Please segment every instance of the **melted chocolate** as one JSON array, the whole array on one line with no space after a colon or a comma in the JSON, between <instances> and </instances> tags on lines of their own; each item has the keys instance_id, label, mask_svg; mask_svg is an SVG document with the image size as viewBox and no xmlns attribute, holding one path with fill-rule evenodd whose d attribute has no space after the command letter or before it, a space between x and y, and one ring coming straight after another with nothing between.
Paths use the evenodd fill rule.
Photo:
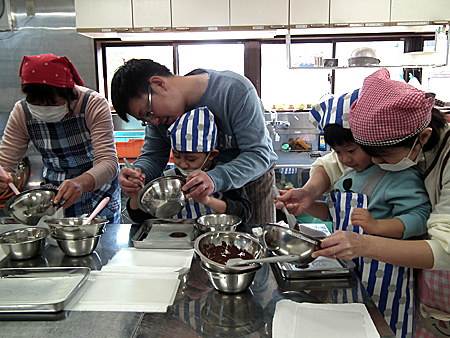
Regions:
<instances>
[{"instance_id":1,"label":"melted chocolate","mask_svg":"<svg viewBox=\"0 0 450 338\"><path fill-rule=\"evenodd\" d=\"M179 238L186 237L187 235L186 233L182 232L174 232L169 235L170 237Z\"/></svg>"},{"instance_id":2,"label":"melted chocolate","mask_svg":"<svg viewBox=\"0 0 450 338\"><path fill-rule=\"evenodd\" d=\"M254 256L247 251L239 248L234 245L228 245L223 241L221 245L217 246L211 243L210 244L206 244L201 247L201 252L208 258L218 263L225 265L228 259L235 258L250 259L254 259Z\"/></svg>"}]
</instances>

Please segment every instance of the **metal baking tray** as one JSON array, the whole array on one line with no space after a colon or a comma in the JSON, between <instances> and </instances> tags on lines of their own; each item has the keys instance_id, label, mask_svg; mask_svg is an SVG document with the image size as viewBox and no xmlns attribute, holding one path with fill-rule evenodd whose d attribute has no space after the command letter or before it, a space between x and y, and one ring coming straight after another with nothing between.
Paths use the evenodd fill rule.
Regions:
<instances>
[{"instance_id":1,"label":"metal baking tray","mask_svg":"<svg viewBox=\"0 0 450 338\"><path fill-rule=\"evenodd\" d=\"M276 264L283 278L292 279L323 278L347 277L351 275L355 267L354 262L337 259L332 259L324 257L319 257L313 261L306 267L299 267L291 263L282 262Z\"/></svg>"},{"instance_id":2,"label":"metal baking tray","mask_svg":"<svg viewBox=\"0 0 450 338\"><path fill-rule=\"evenodd\" d=\"M287 295L291 292L306 290L321 290L340 289L344 289L353 288L356 284L354 273L350 275L346 276L340 276L323 278L318 278L290 279L286 279L281 275L281 271L276 264L270 264L278 286L283 294Z\"/></svg>"},{"instance_id":3,"label":"metal baking tray","mask_svg":"<svg viewBox=\"0 0 450 338\"><path fill-rule=\"evenodd\" d=\"M19 269L11 268L4 268L0 269L0 313L52 313L64 310L65 306L87 280L91 269L82 267L67 268L53 267L47 268L23 268Z\"/></svg>"},{"instance_id":4,"label":"metal baking tray","mask_svg":"<svg viewBox=\"0 0 450 338\"><path fill-rule=\"evenodd\" d=\"M137 248L150 249L188 249L193 248L193 242L195 235L195 228L194 224L195 220L191 219L147 219L142 225L135 235L132 238L133 245ZM187 235L183 237L173 237L170 235L176 232L181 232Z\"/></svg>"}]
</instances>

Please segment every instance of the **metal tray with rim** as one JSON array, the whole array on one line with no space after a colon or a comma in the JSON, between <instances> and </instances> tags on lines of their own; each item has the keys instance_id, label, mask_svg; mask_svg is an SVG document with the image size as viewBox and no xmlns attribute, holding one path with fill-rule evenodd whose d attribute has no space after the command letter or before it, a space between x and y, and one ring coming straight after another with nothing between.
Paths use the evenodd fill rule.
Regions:
<instances>
[{"instance_id":1,"label":"metal tray with rim","mask_svg":"<svg viewBox=\"0 0 450 338\"><path fill-rule=\"evenodd\" d=\"M0 268L0 314L13 313L54 313L64 310L64 308L87 280L91 269L83 267L64 268L56 267L51 267L47 268Z\"/></svg>"},{"instance_id":2,"label":"metal tray with rim","mask_svg":"<svg viewBox=\"0 0 450 338\"><path fill-rule=\"evenodd\" d=\"M283 278L292 279L326 278L348 277L352 274L355 266L354 262L337 259L331 259L324 257L319 257L313 261L305 268L299 267L294 264L285 262L279 263L275 263Z\"/></svg>"},{"instance_id":3,"label":"metal tray with rim","mask_svg":"<svg viewBox=\"0 0 450 338\"><path fill-rule=\"evenodd\" d=\"M133 245L137 248L148 249L188 249L193 248L193 241L195 236L196 228L194 224L196 219L147 219L142 225L135 235L132 238ZM186 234L186 237L171 237L170 234L178 231ZM158 227L159 231L155 232ZM151 232L153 228L153 234Z\"/></svg>"}]
</instances>

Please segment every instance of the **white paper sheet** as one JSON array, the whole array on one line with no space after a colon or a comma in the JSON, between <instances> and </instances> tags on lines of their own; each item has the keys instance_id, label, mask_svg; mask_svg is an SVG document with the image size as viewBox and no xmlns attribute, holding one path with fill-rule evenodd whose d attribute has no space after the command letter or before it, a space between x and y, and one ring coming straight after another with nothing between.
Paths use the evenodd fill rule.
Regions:
<instances>
[{"instance_id":1,"label":"white paper sheet","mask_svg":"<svg viewBox=\"0 0 450 338\"><path fill-rule=\"evenodd\" d=\"M101 270L104 271L152 272L158 273L175 272L180 272L188 270L191 265L194 252L194 249L180 250L148 249L122 248Z\"/></svg>"},{"instance_id":2,"label":"white paper sheet","mask_svg":"<svg viewBox=\"0 0 450 338\"><path fill-rule=\"evenodd\" d=\"M274 338L289 338L293 337L312 338L322 337L345 338L378 338L380 337L372 320L364 304L353 303L351 304L329 304L299 303L289 300L282 300L277 303L272 328Z\"/></svg>"},{"instance_id":3,"label":"white paper sheet","mask_svg":"<svg viewBox=\"0 0 450 338\"><path fill-rule=\"evenodd\" d=\"M152 274L141 274L120 273L104 271L92 271L89 279L72 301L66 306L65 310L78 311L111 311L134 312L166 312L168 306L173 304L179 285L178 273Z\"/></svg>"}]
</instances>

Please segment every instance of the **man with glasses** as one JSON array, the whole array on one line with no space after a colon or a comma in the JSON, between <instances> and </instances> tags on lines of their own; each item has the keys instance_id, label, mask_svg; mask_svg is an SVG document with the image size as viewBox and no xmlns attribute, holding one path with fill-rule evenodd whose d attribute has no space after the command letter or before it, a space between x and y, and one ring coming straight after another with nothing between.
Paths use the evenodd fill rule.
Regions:
<instances>
[{"instance_id":1,"label":"man with glasses","mask_svg":"<svg viewBox=\"0 0 450 338\"><path fill-rule=\"evenodd\" d=\"M186 112L198 107L207 107L213 112L218 129L217 149L219 150L218 163L223 164L207 172L198 170L189 174L184 190L187 198L209 195L216 191L226 191L244 186L254 207L254 212L249 224L257 224L276 221L271 188L275 181L274 168L277 159L265 122L263 106L254 87L248 79L231 71L220 71L197 69L184 76L178 76L171 73L167 67L148 59L132 59L118 69L113 78L111 88L112 101L115 111L124 121L128 122L128 114L141 121L146 125L145 141L141 154L134 164L135 170L123 168L119 176L119 185L126 195L136 194L144 183L160 176L168 163L171 148L167 130L170 125Z\"/></svg>"}]
</instances>

